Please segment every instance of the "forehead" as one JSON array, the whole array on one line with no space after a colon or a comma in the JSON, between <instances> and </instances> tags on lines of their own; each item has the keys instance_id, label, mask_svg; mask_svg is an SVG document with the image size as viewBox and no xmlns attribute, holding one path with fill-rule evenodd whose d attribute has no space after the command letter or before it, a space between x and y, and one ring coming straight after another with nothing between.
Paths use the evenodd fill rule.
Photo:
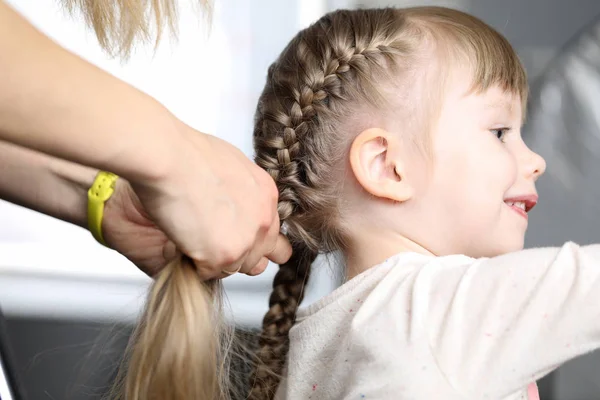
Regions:
<instances>
[{"instance_id":1,"label":"forehead","mask_svg":"<svg viewBox=\"0 0 600 400\"><path fill-rule=\"evenodd\" d=\"M516 118L521 118L522 106L521 100L518 94L507 92L498 87L492 87L484 92L467 94L465 100L485 113L492 112L498 112L507 113Z\"/></svg>"},{"instance_id":2,"label":"forehead","mask_svg":"<svg viewBox=\"0 0 600 400\"><path fill-rule=\"evenodd\" d=\"M444 103L444 108L450 112L461 112L476 113L477 116L494 115L500 114L509 118L522 120L523 105L519 94L508 92L497 86L493 86L486 90L481 92L472 90L472 84L470 79L459 79L449 84Z\"/></svg>"}]
</instances>

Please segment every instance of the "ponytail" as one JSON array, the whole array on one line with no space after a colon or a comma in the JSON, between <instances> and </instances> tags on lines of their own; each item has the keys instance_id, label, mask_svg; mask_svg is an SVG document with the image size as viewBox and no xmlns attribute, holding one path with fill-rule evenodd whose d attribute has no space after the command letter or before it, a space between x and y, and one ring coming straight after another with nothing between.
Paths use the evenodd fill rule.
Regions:
<instances>
[{"instance_id":1,"label":"ponytail","mask_svg":"<svg viewBox=\"0 0 600 400\"><path fill-rule=\"evenodd\" d=\"M228 398L227 387L228 373L226 351L221 344L225 342L228 334L222 321L221 304L222 289L218 281L203 282L199 277L191 260L186 257L181 257L170 263L158 274L149 292L147 302L139 323L130 340L125 359L117 377L116 383L110 396L111 400L216 400Z\"/></svg>"}]
</instances>

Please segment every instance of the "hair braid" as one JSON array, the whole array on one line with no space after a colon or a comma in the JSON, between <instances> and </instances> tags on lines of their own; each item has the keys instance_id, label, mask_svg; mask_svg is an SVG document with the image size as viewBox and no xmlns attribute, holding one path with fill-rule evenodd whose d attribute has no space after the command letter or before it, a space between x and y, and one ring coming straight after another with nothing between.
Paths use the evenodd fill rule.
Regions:
<instances>
[{"instance_id":1,"label":"hair braid","mask_svg":"<svg viewBox=\"0 0 600 400\"><path fill-rule=\"evenodd\" d=\"M327 15L294 38L279 58L269 69L266 86L259 101L254 133L257 164L268 171L277 184L280 195L278 208L280 219L285 225L294 249L293 258L281 266L275 277L268 311L263 321L263 332L259 339L258 364L251 378L250 400L272 399L280 380L289 347L289 332L295 321L296 312L303 298L303 288L310 274L310 269L319 251L341 249L344 238L333 211L337 208L338 196L332 188L331 171L338 162L336 136L340 120L348 116L347 103L357 97L377 103L377 91L371 88L372 74L388 67L388 60L404 48L394 44L399 16L390 8L379 12L341 11ZM377 26L376 18L381 18L380 31L360 31L366 17L372 26Z\"/></svg>"},{"instance_id":2,"label":"hair braid","mask_svg":"<svg viewBox=\"0 0 600 400\"><path fill-rule=\"evenodd\" d=\"M270 308L263 321L263 331L259 339L259 349L257 355L260 361L251 378L251 389L249 399L272 399L277 388L289 348L289 338L288 334L295 321L296 311L304 296L304 286L310 274L311 265L316 257L317 253L301 247L295 247L292 258L286 263L281 266L274 279L273 288L269 301Z\"/></svg>"}]
</instances>

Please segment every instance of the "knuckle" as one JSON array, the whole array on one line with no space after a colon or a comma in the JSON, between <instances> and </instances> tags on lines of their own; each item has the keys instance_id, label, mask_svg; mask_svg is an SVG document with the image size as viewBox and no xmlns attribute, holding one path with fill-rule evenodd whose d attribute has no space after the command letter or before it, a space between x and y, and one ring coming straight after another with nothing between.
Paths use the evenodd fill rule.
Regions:
<instances>
[{"instance_id":1,"label":"knuckle","mask_svg":"<svg viewBox=\"0 0 600 400\"><path fill-rule=\"evenodd\" d=\"M277 186L275 182L271 179L270 180L270 187L271 191L270 191L272 198L276 203L279 197L279 191Z\"/></svg>"},{"instance_id":2,"label":"knuckle","mask_svg":"<svg viewBox=\"0 0 600 400\"><path fill-rule=\"evenodd\" d=\"M269 262L268 259L263 258L249 271L249 275L254 275L252 276L258 275L264 272L268 266Z\"/></svg>"},{"instance_id":3,"label":"knuckle","mask_svg":"<svg viewBox=\"0 0 600 400\"><path fill-rule=\"evenodd\" d=\"M269 263L268 259L264 259L262 260L261 260L256 268L256 270L260 273L264 272L266 269Z\"/></svg>"},{"instance_id":4,"label":"knuckle","mask_svg":"<svg viewBox=\"0 0 600 400\"><path fill-rule=\"evenodd\" d=\"M275 181L268 172L261 169L260 177L258 180L259 190L266 195L265 197L271 200L279 198L279 192Z\"/></svg>"},{"instance_id":5,"label":"knuckle","mask_svg":"<svg viewBox=\"0 0 600 400\"><path fill-rule=\"evenodd\" d=\"M216 263L218 265L229 265L234 263L238 261L242 256L244 252L241 247L234 244L231 244L226 246L222 246L218 252Z\"/></svg>"},{"instance_id":6,"label":"knuckle","mask_svg":"<svg viewBox=\"0 0 600 400\"><path fill-rule=\"evenodd\" d=\"M262 231L266 231L270 230L271 226L274 222L272 214L268 212L263 212L262 215L263 213L260 223L260 228Z\"/></svg>"}]
</instances>

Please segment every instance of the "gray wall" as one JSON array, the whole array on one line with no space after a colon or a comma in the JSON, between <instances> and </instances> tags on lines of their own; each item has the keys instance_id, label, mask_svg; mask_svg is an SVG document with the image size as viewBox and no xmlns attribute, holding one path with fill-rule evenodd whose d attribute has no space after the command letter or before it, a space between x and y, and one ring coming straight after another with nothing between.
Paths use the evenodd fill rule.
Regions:
<instances>
[{"instance_id":1,"label":"gray wall","mask_svg":"<svg viewBox=\"0 0 600 400\"><path fill-rule=\"evenodd\" d=\"M516 49L523 61L531 78L536 77L559 48L563 46L577 31L594 19L596 15L600 14L600 1L595 0L444 0L328 0L329 9L352 7L412 6L421 5L437 5L454 7L470 13L484 20L505 35Z\"/></svg>"}]
</instances>

